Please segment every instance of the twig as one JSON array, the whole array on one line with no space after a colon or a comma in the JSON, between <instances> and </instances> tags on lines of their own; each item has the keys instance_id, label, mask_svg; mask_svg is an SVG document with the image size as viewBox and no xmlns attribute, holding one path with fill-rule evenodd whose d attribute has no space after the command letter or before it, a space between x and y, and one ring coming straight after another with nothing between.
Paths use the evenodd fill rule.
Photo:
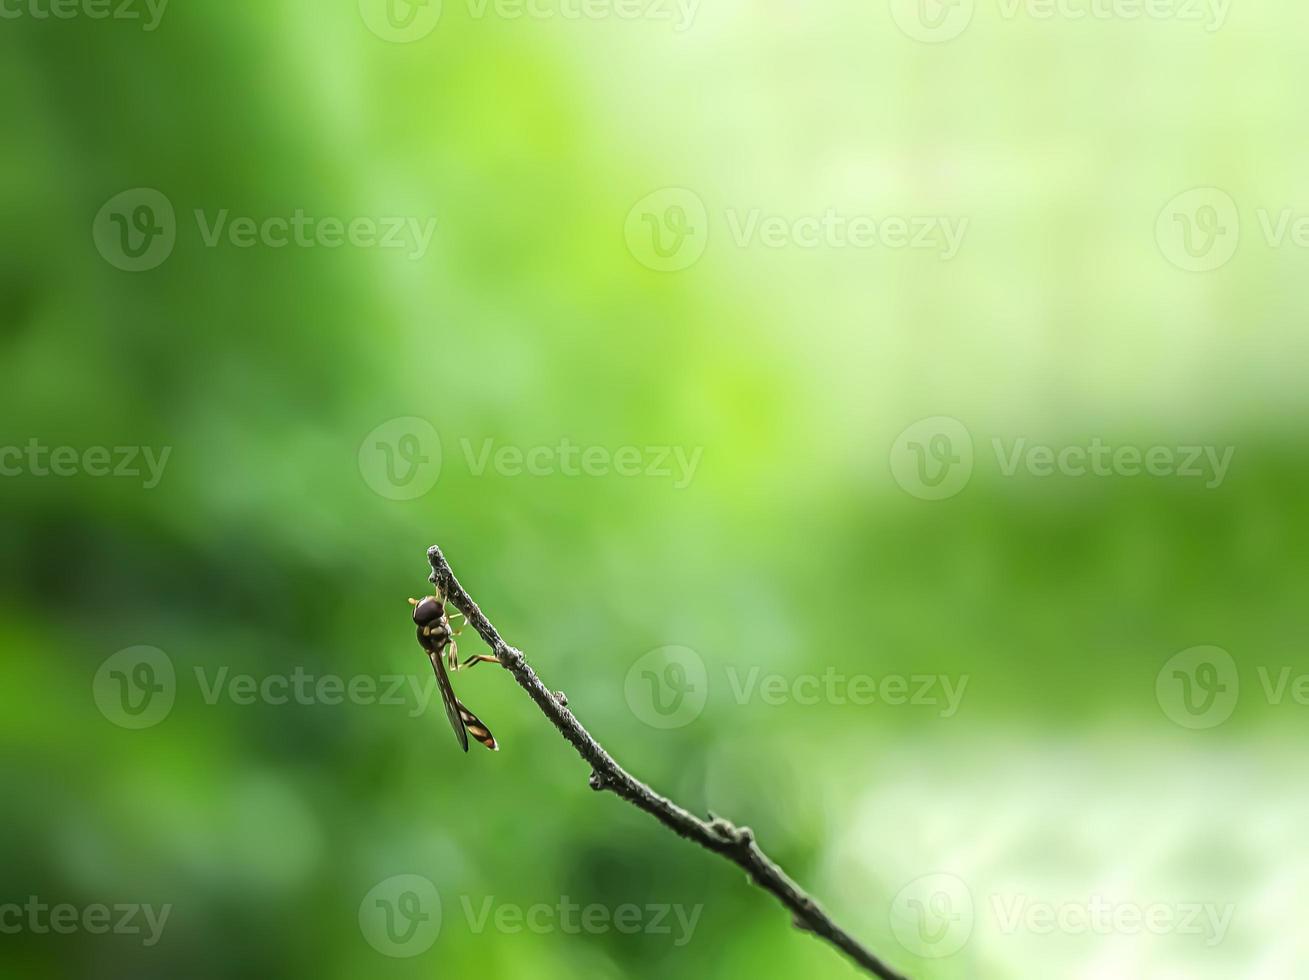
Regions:
<instances>
[{"instance_id":1,"label":"twig","mask_svg":"<svg viewBox=\"0 0 1309 980\"><path fill-rule=\"evenodd\" d=\"M518 649L508 645L458 582L439 547L433 545L427 553L432 569L430 580L463 615L546 716L591 767L590 786L595 791L608 790L655 817L673 832L729 859L746 871L750 881L776 897L792 914L795 926L828 941L870 974L886 980L906 980L836 924L817 903L757 846L752 831L713 815L705 822L626 772L587 731L568 709L563 695L550 692Z\"/></svg>"}]
</instances>

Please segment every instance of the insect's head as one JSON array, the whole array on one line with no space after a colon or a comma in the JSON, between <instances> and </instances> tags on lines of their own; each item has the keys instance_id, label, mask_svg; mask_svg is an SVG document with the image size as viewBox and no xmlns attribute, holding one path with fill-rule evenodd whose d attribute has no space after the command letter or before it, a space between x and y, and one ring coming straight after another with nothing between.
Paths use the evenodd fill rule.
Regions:
<instances>
[{"instance_id":1,"label":"insect's head","mask_svg":"<svg viewBox=\"0 0 1309 980\"><path fill-rule=\"evenodd\" d=\"M444 605L440 600L432 596L428 596L419 601L414 602L413 619L418 626L431 626L439 622L445 614Z\"/></svg>"}]
</instances>

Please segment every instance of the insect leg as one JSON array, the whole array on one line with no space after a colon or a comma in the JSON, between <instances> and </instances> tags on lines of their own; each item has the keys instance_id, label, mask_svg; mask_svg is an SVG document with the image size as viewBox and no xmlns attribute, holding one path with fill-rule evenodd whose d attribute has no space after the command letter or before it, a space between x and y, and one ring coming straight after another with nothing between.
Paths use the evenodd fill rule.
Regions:
<instances>
[{"instance_id":1,"label":"insect leg","mask_svg":"<svg viewBox=\"0 0 1309 980\"><path fill-rule=\"evenodd\" d=\"M478 663L483 662L500 664L501 662L495 655L475 654L466 659L457 669L463 669L468 668Z\"/></svg>"}]
</instances>

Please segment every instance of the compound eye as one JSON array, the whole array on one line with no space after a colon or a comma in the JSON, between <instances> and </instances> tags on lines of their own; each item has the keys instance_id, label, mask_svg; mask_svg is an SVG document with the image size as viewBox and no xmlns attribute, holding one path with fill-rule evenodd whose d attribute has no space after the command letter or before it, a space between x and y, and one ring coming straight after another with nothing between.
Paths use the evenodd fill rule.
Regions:
<instances>
[{"instance_id":1,"label":"compound eye","mask_svg":"<svg viewBox=\"0 0 1309 980\"><path fill-rule=\"evenodd\" d=\"M434 598L429 596L420 601L415 607L413 613L414 622L421 626L429 626L440 620L444 613L444 606Z\"/></svg>"}]
</instances>

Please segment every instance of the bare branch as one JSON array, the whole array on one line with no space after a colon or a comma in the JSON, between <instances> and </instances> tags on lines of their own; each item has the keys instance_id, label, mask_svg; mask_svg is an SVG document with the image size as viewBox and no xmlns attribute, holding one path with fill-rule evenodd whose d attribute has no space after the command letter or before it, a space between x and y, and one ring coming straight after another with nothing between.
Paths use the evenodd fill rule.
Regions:
<instances>
[{"instance_id":1,"label":"bare branch","mask_svg":"<svg viewBox=\"0 0 1309 980\"><path fill-rule=\"evenodd\" d=\"M751 882L775 896L792 914L794 925L829 942L869 973L884 980L906 980L832 921L820 906L759 848L750 829L715 816L706 822L660 794L625 771L573 716L562 693L554 693L544 685L519 650L507 644L458 582L439 547L433 546L428 552L433 585L459 610L545 715L591 767L590 786L597 791L608 790L655 817L673 832L727 858L745 870Z\"/></svg>"}]
</instances>

